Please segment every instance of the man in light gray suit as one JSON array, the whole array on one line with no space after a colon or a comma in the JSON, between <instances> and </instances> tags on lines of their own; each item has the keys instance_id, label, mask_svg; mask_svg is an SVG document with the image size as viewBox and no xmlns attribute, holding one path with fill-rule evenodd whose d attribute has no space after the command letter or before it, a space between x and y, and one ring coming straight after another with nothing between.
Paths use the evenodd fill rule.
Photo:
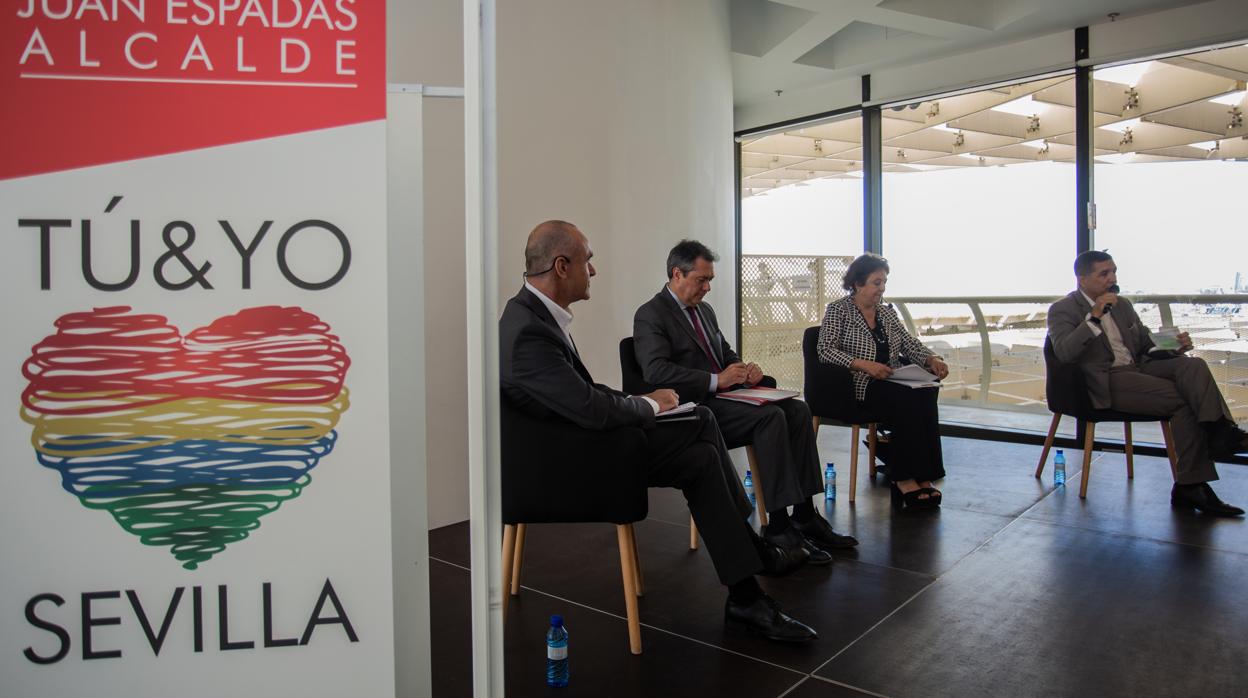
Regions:
<instances>
[{"instance_id":1,"label":"man in light gray suit","mask_svg":"<svg viewBox=\"0 0 1248 698\"><path fill-rule=\"evenodd\" d=\"M1208 483L1219 478L1213 461L1248 449L1248 435L1233 422L1229 410L1204 360L1183 355L1194 346L1186 332L1178 334L1178 351L1159 350L1128 299L1118 296L1117 267L1109 253L1088 250L1077 257L1074 267L1078 288L1051 306L1048 313L1048 330L1055 354L1061 362L1081 366L1093 407L1169 418L1178 452L1177 479L1170 497L1173 507L1195 509L1219 516L1243 516L1244 510L1221 501Z\"/></svg>"},{"instance_id":2,"label":"man in light gray suit","mask_svg":"<svg viewBox=\"0 0 1248 698\"><path fill-rule=\"evenodd\" d=\"M827 550L850 548L858 544L854 537L838 534L814 508L810 498L824 489L810 410L801 400L790 399L759 406L715 398L716 393L741 385L757 385L764 375L758 365L743 362L722 335L713 308L703 300L714 277L715 254L699 241L683 240L670 251L666 263L668 283L635 312L633 336L637 358L645 381L654 386L675 389L683 398L704 404L714 413L726 442L732 445L754 444L759 466L759 477L770 520L762 535L768 542L792 551L805 551L810 564L828 564L833 560ZM793 506L792 520L787 512Z\"/></svg>"}]
</instances>

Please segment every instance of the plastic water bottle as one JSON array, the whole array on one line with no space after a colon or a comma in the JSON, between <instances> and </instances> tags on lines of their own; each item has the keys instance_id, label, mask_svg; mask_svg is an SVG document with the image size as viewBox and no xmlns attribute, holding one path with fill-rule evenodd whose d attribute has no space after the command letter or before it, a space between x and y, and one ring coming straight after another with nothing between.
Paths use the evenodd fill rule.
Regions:
<instances>
[{"instance_id":1,"label":"plastic water bottle","mask_svg":"<svg viewBox=\"0 0 1248 698\"><path fill-rule=\"evenodd\" d=\"M833 462L828 462L826 466L824 477L824 489L825 501L836 501L836 472Z\"/></svg>"},{"instance_id":2,"label":"plastic water bottle","mask_svg":"<svg viewBox=\"0 0 1248 698\"><path fill-rule=\"evenodd\" d=\"M1066 463L1063 451L1058 449L1054 458L1054 487L1063 486L1066 481Z\"/></svg>"},{"instance_id":3,"label":"plastic water bottle","mask_svg":"<svg viewBox=\"0 0 1248 698\"><path fill-rule=\"evenodd\" d=\"M551 626L546 635L547 655L546 680L547 686L560 687L567 687L569 678L568 651L568 633L563 624L563 618L559 615L552 615L550 619Z\"/></svg>"},{"instance_id":4,"label":"plastic water bottle","mask_svg":"<svg viewBox=\"0 0 1248 698\"><path fill-rule=\"evenodd\" d=\"M752 507L756 505L756 497L754 492L752 475L750 470L748 468L745 473L743 484L746 494Z\"/></svg>"}]
</instances>

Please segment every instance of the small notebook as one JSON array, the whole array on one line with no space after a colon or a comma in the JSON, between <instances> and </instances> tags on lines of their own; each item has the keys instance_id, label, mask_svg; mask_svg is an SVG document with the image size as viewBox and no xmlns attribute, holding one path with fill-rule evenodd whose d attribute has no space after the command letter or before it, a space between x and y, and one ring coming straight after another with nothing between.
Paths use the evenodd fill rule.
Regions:
<instances>
[{"instance_id":1,"label":"small notebook","mask_svg":"<svg viewBox=\"0 0 1248 698\"><path fill-rule=\"evenodd\" d=\"M675 407L665 411L660 412L656 415L656 419L690 418L697 417L692 414L697 405L693 402L685 402Z\"/></svg>"}]
</instances>

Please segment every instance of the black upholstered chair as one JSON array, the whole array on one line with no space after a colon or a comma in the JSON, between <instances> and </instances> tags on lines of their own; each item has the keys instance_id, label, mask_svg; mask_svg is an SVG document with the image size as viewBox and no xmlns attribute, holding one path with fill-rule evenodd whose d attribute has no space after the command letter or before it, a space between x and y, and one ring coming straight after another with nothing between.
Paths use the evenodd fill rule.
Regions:
<instances>
[{"instance_id":1,"label":"black upholstered chair","mask_svg":"<svg viewBox=\"0 0 1248 698\"><path fill-rule=\"evenodd\" d=\"M500 404L502 512L504 525L503 560L504 615L509 595L518 595L526 524L604 522L616 524L631 653L642 653L637 598L644 592L632 523L646 518L648 511L644 431L639 428L624 428L602 432L582 429L558 417L539 419L512 405L504 398Z\"/></svg>"},{"instance_id":2,"label":"black upholstered chair","mask_svg":"<svg viewBox=\"0 0 1248 698\"><path fill-rule=\"evenodd\" d=\"M1083 438L1083 455L1080 497L1086 498L1096 424L1100 422L1122 422L1124 426L1124 444L1128 479L1133 479L1133 450L1131 426L1133 422L1160 422L1164 441L1173 476L1177 476L1177 458L1169 421L1155 416L1128 413L1107 409L1097 409L1092 406L1082 369L1078 365L1061 363L1054 352L1051 339L1046 337L1043 352L1046 370L1046 401L1053 416L1035 473L1036 479L1041 477L1062 415L1069 415L1077 420L1077 440L1081 431Z\"/></svg>"},{"instance_id":3,"label":"black upholstered chair","mask_svg":"<svg viewBox=\"0 0 1248 698\"><path fill-rule=\"evenodd\" d=\"M846 367L820 362L817 350L819 326L807 328L804 332L802 342L804 370L804 395L813 417L813 427L816 433L822 424L849 426L851 430L850 465L850 485L849 502L854 502L856 498L859 435L862 427L868 427L868 451L870 474L875 475L878 418L860 405L856 400L850 371Z\"/></svg>"},{"instance_id":4,"label":"black upholstered chair","mask_svg":"<svg viewBox=\"0 0 1248 698\"><path fill-rule=\"evenodd\" d=\"M634 341L633 337L625 337L619 344L623 390L634 395L646 394L654 391L655 387L645 382L640 365L636 357ZM725 443L726 447L730 449L741 447L745 448L750 469L754 474L753 478L756 483L760 483L759 473L755 451L751 443ZM766 526L768 522L767 512L761 485L756 485L754 489L760 525ZM698 535L696 525L691 516L690 523L690 549L698 549ZM773 377L764 376L759 384L768 387L775 387L776 383Z\"/></svg>"}]
</instances>

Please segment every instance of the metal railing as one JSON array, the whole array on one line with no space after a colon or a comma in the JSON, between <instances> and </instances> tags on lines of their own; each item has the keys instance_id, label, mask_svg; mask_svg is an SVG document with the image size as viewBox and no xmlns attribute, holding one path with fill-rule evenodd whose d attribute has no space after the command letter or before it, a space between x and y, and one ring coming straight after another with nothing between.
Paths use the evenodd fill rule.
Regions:
<instances>
[{"instance_id":1,"label":"metal railing","mask_svg":"<svg viewBox=\"0 0 1248 698\"><path fill-rule=\"evenodd\" d=\"M942 392L942 401L1045 413L1043 347L1048 306L1061 295L1026 296L914 296L886 298L895 307L912 334L947 358L951 373ZM758 363L785 388L802 390L801 335L806 328L820 324L826 304L841 297L840 278L851 257L748 255L742 257L742 356ZM1248 294L1130 294L1131 299L1146 326L1176 325L1192 334L1196 346L1192 354L1208 361L1237 421L1248 420Z\"/></svg>"}]
</instances>

